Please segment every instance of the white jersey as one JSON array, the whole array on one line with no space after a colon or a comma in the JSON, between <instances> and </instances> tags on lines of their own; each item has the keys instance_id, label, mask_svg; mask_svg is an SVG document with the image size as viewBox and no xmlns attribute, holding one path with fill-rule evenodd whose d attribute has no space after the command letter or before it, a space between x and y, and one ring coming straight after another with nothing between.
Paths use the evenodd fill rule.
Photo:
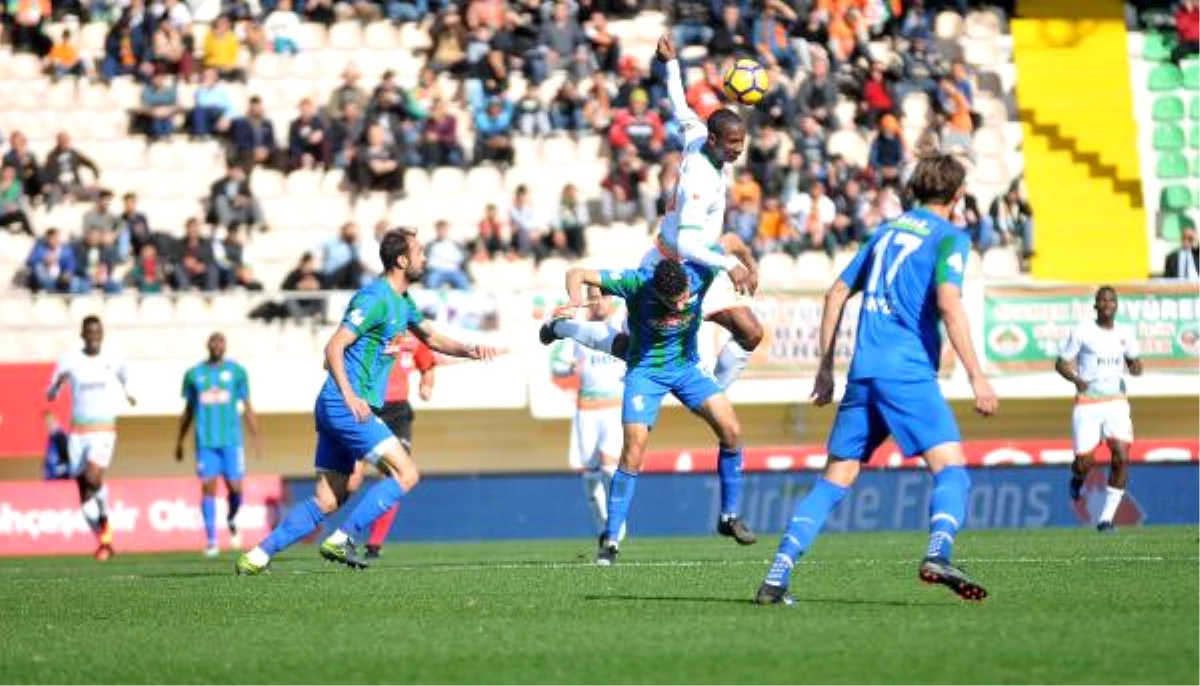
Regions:
<instances>
[{"instance_id":1,"label":"white jersey","mask_svg":"<svg viewBox=\"0 0 1200 686\"><path fill-rule=\"evenodd\" d=\"M127 380L125 363L116 357L103 352L91 357L80 350L76 350L62 357L55 368L51 381L51 389L61 377L71 386L73 431L111 429L115 426L117 416L126 403L125 391Z\"/></svg>"},{"instance_id":2,"label":"white jersey","mask_svg":"<svg viewBox=\"0 0 1200 686\"><path fill-rule=\"evenodd\" d=\"M667 201L666 213L661 223L658 240L661 249L671 258L681 257L728 270L740 262L714 249L723 230L728 189L728 181L723 160L713 160L703 151L707 135L707 127L687 104L682 85L679 63L673 60L667 64L667 84L674 117L681 127L684 144L678 180Z\"/></svg>"},{"instance_id":3,"label":"white jersey","mask_svg":"<svg viewBox=\"0 0 1200 686\"><path fill-rule=\"evenodd\" d=\"M1125 397L1126 360L1136 359L1140 353L1136 336L1131 328L1116 322L1111 329L1102 328L1091 320L1075 328L1061 346L1059 357L1064 360L1077 360L1078 367L1077 376L1089 384L1087 391L1078 399L1082 402L1094 402Z\"/></svg>"},{"instance_id":4,"label":"white jersey","mask_svg":"<svg viewBox=\"0 0 1200 686\"><path fill-rule=\"evenodd\" d=\"M577 406L580 410L596 409L619 406L622 398L626 366L624 361L611 355L591 349L571 339L565 339L555 351L552 360L552 372L559 376L567 376L573 373L578 374L579 382ZM620 331L624 325L624 310L606 320L609 327Z\"/></svg>"}]
</instances>

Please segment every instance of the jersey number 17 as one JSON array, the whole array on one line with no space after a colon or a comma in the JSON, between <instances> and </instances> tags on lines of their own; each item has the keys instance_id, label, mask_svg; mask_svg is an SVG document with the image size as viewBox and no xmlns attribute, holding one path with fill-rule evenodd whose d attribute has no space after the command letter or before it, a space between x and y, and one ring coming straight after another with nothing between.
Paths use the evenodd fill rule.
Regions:
<instances>
[{"instance_id":1,"label":"jersey number 17","mask_svg":"<svg viewBox=\"0 0 1200 686\"><path fill-rule=\"evenodd\" d=\"M888 294L899 270L907 258L921 246L923 239L913 234L892 229L883 234L873 248L871 258L871 269L864 293L864 306L868 311L892 315ZM881 275L883 280L883 292L879 291Z\"/></svg>"}]
</instances>

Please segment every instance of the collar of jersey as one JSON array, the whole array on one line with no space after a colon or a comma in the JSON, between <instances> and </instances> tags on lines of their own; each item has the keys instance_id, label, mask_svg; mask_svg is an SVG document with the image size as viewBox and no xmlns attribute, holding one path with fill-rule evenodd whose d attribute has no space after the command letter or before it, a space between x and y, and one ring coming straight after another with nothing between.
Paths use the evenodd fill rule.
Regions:
<instances>
[{"instance_id":1,"label":"collar of jersey","mask_svg":"<svg viewBox=\"0 0 1200 686\"><path fill-rule=\"evenodd\" d=\"M721 171L722 167L722 163L711 150L711 146L705 141L701 149L702 156L718 171Z\"/></svg>"}]
</instances>

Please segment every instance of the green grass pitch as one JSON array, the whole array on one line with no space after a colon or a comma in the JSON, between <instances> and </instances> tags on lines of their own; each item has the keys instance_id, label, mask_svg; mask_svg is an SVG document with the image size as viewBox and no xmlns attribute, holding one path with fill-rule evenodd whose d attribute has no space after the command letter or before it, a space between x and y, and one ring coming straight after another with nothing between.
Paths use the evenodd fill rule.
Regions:
<instances>
[{"instance_id":1,"label":"green grass pitch","mask_svg":"<svg viewBox=\"0 0 1200 686\"><path fill-rule=\"evenodd\" d=\"M630 539L616 568L591 566L592 541L414 545L391 545L374 569L358 573L324 564L311 546L290 550L275 561L273 575L235 578L232 555L209 561L196 554L120 556L105 564L82 558L10 559L0 562L0 682L78 683L426 683L453 682L502 683L1198 683L1198 531L1196 527L1127 529L1111 537L1090 530L964 531L955 556L993 594L982 604L965 604L943 588L920 585L915 570L926 539L919 533L827 535L799 565L794 578L795 607L756 607L749 602L773 554L774 536L750 548L737 548L725 539Z\"/></svg>"}]
</instances>

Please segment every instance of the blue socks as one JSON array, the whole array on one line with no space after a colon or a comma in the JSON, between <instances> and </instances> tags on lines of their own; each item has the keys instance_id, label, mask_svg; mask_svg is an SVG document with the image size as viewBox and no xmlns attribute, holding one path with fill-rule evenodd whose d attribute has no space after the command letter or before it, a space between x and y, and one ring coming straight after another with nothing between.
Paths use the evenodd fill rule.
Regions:
<instances>
[{"instance_id":1,"label":"blue socks","mask_svg":"<svg viewBox=\"0 0 1200 686\"><path fill-rule=\"evenodd\" d=\"M797 503L793 516L781 541L773 564L765 582L769 585L787 587L791 571L796 559L808 549L820 531L828 515L844 498L849 489L835 484L821 477L806 496Z\"/></svg>"},{"instance_id":2,"label":"blue socks","mask_svg":"<svg viewBox=\"0 0 1200 686\"><path fill-rule=\"evenodd\" d=\"M207 539L207 543L210 548L215 547L217 543L216 520L216 501L215 496L203 495L201 505L201 510Z\"/></svg>"},{"instance_id":3,"label":"blue socks","mask_svg":"<svg viewBox=\"0 0 1200 686\"><path fill-rule=\"evenodd\" d=\"M726 448L722 447L719 452L718 459L718 471L720 483L721 516L738 514L742 489L742 474L743 456L741 448Z\"/></svg>"},{"instance_id":4,"label":"blue socks","mask_svg":"<svg viewBox=\"0 0 1200 686\"><path fill-rule=\"evenodd\" d=\"M272 556L312 533L325 517L313 499L309 498L290 510L283 520L268 536L259 546L267 555Z\"/></svg>"},{"instance_id":5,"label":"blue socks","mask_svg":"<svg viewBox=\"0 0 1200 686\"><path fill-rule=\"evenodd\" d=\"M967 498L971 483L970 477L963 466L950 466L944 468L937 474L933 476L934 489L930 501L930 533L927 557L950 561L953 550L954 538L959 528L965 523Z\"/></svg>"},{"instance_id":6,"label":"blue socks","mask_svg":"<svg viewBox=\"0 0 1200 686\"><path fill-rule=\"evenodd\" d=\"M373 522L393 507L405 492L396 479L392 478L384 478L373 486L364 494L355 508L350 514L343 528L354 541L365 540L363 533L370 527Z\"/></svg>"},{"instance_id":7,"label":"blue socks","mask_svg":"<svg viewBox=\"0 0 1200 686\"><path fill-rule=\"evenodd\" d=\"M240 509L242 503L243 497L241 493L231 493L228 494L228 503L227 522L232 525L235 521L235 517Z\"/></svg>"},{"instance_id":8,"label":"blue socks","mask_svg":"<svg viewBox=\"0 0 1200 686\"><path fill-rule=\"evenodd\" d=\"M627 518L632 500L635 492L638 475L618 468L614 473L610 489L608 503L608 516L605 533L608 539L615 543L620 539L620 534Z\"/></svg>"}]
</instances>

